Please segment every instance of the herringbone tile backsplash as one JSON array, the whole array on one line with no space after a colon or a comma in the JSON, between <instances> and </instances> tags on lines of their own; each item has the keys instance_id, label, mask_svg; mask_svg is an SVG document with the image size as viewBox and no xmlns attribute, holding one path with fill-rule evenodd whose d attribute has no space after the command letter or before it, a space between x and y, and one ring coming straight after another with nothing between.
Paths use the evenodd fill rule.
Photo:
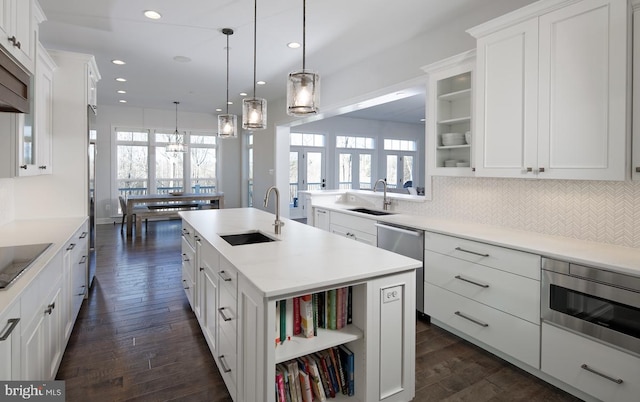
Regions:
<instances>
[{"instance_id":1,"label":"herringbone tile backsplash","mask_svg":"<svg viewBox=\"0 0 640 402\"><path fill-rule=\"evenodd\" d=\"M509 179L433 177L433 200L422 203L400 202L397 208L404 212L420 215L470 221L548 234L631 247L640 248L640 182L582 181L556 180L527 180Z\"/></svg>"}]
</instances>

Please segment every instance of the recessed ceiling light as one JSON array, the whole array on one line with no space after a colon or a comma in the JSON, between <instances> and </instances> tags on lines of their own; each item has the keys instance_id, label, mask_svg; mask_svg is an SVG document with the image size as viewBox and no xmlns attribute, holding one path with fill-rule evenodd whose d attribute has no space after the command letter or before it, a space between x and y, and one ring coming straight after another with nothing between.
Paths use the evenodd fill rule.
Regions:
<instances>
[{"instance_id":1,"label":"recessed ceiling light","mask_svg":"<svg viewBox=\"0 0 640 402\"><path fill-rule=\"evenodd\" d=\"M247 93L243 92L242 92L238 95L243 96L247 96Z\"/></svg>"},{"instance_id":2,"label":"recessed ceiling light","mask_svg":"<svg viewBox=\"0 0 640 402\"><path fill-rule=\"evenodd\" d=\"M259 80L261 81L257 81L256 84L259 85L265 85L266 83L265 81Z\"/></svg>"},{"instance_id":3,"label":"recessed ceiling light","mask_svg":"<svg viewBox=\"0 0 640 402\"><path fill-rule=\"evenodd\" d=\"M156 20L162 18L162 16L159 12L152 10L147 10L145 11L144 12L144 16L150 19Z\"/></svg>"},{"instance_id":4,"label":"recessed ceiling light","mask_svg":"<svg viewBox=\"0 0 640 402\"><path fill-rule=\"evenodd\" d=\"M119 82L124 82L128 81L124 78L121 77L114 79Z\"/></svg>"},{"instance_id":5,"label":"recessed ceiling light","mask_svg":"<svg viewBox=\"0 0 640 402\"><path fill-rule=\"evenodd\" d=\"M121 103L127 103L127 101L126 100L122 100L122 99L118 101Z\"/></svg>"},{"instance_id":6,"label":"recessed ceiling light","mask_svg":"<svg viewBox=\"0 0 640 402\"><path fill-rule=\"evenodd\" d=\"M127 63L122 60L116 59L115 59L111 61L113 64L118 65L123 65Z\"/></svg>"},{"instance_id":7,"label":"recessed ceiling light","mask_svg":"<svg viewBox=\"0 0 640 402\"><path fill-rule=\"evenodd\" d=\"M222 109L220 108L216 108L215 111L218 112L222 112Z\"/></svg>"},{"instance_id":8,"label":"recessed ceiling light","mask_svg":"<svg viewBox=\"0 0 640 402\"><path fill-rule=\"evenodd\" d=\"M421 118L420 120L421 122L425 122L427 120L425 118Z\"/></svg>"},{"instance_id":9,"label":"recessed ceiling light","mask_svg":"<svg viewBox=\"0 0 640 402\"><path fill-rule=\"evenodd\" d=\"M120 94L125 94L127 93L126 90L118 90L117 93Z\"/></svg>"},{"instance_id":10,"label":"recessed ceiling light","mask_svg":"<svg viewBox=\"0 0 640 402\"><path fill-rule=\"evenodd\" d=\"M228 106L229 105L232 105L234 103L231 101L227 101Z\"/></svg>"},{"instance_id":11,"label":"recessed ceiling light","mask_svg":"<svg viewBox=\"0 0 640 402\"><path fill-rule=\"evenodd\" d=\"M301 44L297 42L289 42L286 46L292 49L296 49L301 47Z\"/></svg>"},{"instance_id":12,"label":"recessed ceiling light","mask_svg":"<svg viewBox=\"0 0 640 402\"><path fill-rule=\"evenodd\" d=\"M172 58L174 61L183 63L187 63L191 61L191 58L184 56L176 56Z\"/></svg>"}]
</instances>

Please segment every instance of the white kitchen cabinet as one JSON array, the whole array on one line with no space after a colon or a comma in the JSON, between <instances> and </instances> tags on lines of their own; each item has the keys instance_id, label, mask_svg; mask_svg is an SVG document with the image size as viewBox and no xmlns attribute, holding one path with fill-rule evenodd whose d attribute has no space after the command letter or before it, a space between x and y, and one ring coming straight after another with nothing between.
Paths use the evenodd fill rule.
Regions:
<instances>
[{"instance_id":1,"label":"white kitchen cabinet","mask_svg":"<svg viewBox=\"0 0 640 402\"><path fill-rule=\"evenodd\" d=\"M542 323L542 352L541 367L542 371L600 400L610 402L637 402L640 391L640 358L606 345L549 324Z\"/></svg>"},{"instance_id":2,"label":"white kitchen cabinet","mask_svg":"<svg viewBox=\"0 0 640 402\"><path fill-rule=\"evenodd\" d=\"M372 219L354 216L354 215L331 211L330 216L330 232L367 244L375 246L377 245L377 229L375 225L376 221Z\"/></svg>"},{"instance_id":3,"label":"white kitchen cabinet","mask_svg":"<svg viewBox=\"0 0 640 402\"><path fill-rule=\"evenodd\" d=\"M430 163L429 168L430 174L441 176L472 176L473 161L472 144L464 140L453 145L443 143L442 134L449 133L457 133L463 136L472 129L473 102L472 93L475 65L475 49L421 68L429 75L427 110L428 121L426 128L426 145ZM445 160L449 166L445 166Z\"/></svg>"},{"instance_id":4,"label":"white kitchen cabinet","mask_svg":"<svg viewBox=\"0 0 640 402\"><path fill-rule=\"evenodd\" d=\"M0 380L5 381L19 380L21 373L21 339L20 335L21 331L21 307L20 300L18 300L0 315L0 356L3 356L0 360Z\"/></svg>"},{"instance_id":5,"label":"white kitchen cabinet","mask_svg":"<svg viewBox=\"0 0 640 402\"><path fill-rule=\"evenodd\" d=\"M198 280L196 285L200 299L200 316L197 315L201 327L213 356L218 356L217 327L218 329L218 299L219 267L219 253L208 243L201 240L199 242L200 246L197 250L199 257L200 264Z\"/></svg>"},{"instance_id":6,"label":"white kitchen cabinet","mask_svg":"<svg viewBox=\"0 0 640 402\"><path fill-rule=\"evenodd\" d=\"M534 368L539 368L540 348L540 256L532 254L436 233L425 232L425 313L431 316L432 322L447 329L453 329L467 340L489 346Z\"/></svg>"},{"instance_id":7,"label":"white kitchen cabinet","mask_svg":"<svg viewBox=\"0 0 640 402\"><path fill-rule=\"evenodd\" d=\"M633 118L632 159L632 176L634 180L640 180L640 2L635 2L633 12L633 81L633 109L632 114Z\"/></svg>"},{"instance_id":8,"label":"white kitchen cabinet","mask_svg":"<svg viewBox=\"0 0 640 402\"><path fill-rule=\"evenodd\" d=\"M38 24L44 20L44 16L37 2L33 0L2 0L0 3L0 33L2 36L0 43L4 50L14 58L29 72L33 72L34 68L35 50L38 40L37 34Z\"/></svg>"},{"instance_id":9,"label":"white kitchen cabinet","mask_svg":"<svg viewBox=\"0 0 640 402\"><path fill-rule=\"evenodd\" d=\"M536 3L469 30L477 40L477 90L475 95L476 111L474 137L475 164L477 176L601 180L624 180L628 175L627 141L629 137L628 90L629 50L628 0L595 0L571 1L558 0Z\"/></svg>"},{"instance_id":10,"label":"white kitchen cabinet","mask_svg":"<svg viewBox=\"0 0 640 402\"><path fill-rule=\"evenodd\" d=\"M314 207L313 210L314 210L313 217L314 215L313 226L320 229L328 231L330 230L330 212L327 210L322 208Z\"/></svg>"},{"instance_id":11,"label":"white kitchen cabinet","mask_svg":"<svg viewBox=\"0 0 640 402\"><path fill-rule=\"evenodd\" d=\"M53 116L53 76L56 66L46 50L38 44L37 53L37 61L35 67L35 73L31 80L31 91L30 96L31 108L30 113L26 114L3 113L0 123L16 135L6 135L0 142L8 150L14 150L7 159L6 164L0 171L1 177L30 176L48 174L52 174L52 156Z\"/></svg>"},{"instance_id":12,"label":"white kitchen cabinet","mask_svg":"<svg viewBox=\"0 0 640 402\"><path fill-rule=\"evenodd\" d=\"M194 296L195 282L194 275L195 251L192 245L183 236L182 239L182 283L189 303L193 310L194 306Z\"/></svg>"},{"instance_id":13,"label":"white kitchen cabinet","mask_svg":"<svg viewBox=\"0 0 640 402\"><path fill-rule=\"evenodd\" d=\"M238 309L237 299L238 297L238 275L237 271L229 261L220 255L220 265L218 273L219 278L218 297L218 352L216 360L219 365L222 377L232 397L235 398L237 391L237 379L238 375L237 364L238 336L238 322L242 317Z\"/></svg>"},{"instance_id":14,"label":"white kitchen cabinet","mask_svg":"<svg viewBox=\"0 0 640 402\"><path fill-rule=\"evenodd\" d=\"M87 265L89 248L88 247L88 222L85 222L74 234L69 240L66 245L63 256L63 260L65 287L65 303L61 306L64 310L63 316L64 338L65 342L68 341L78 314L87 291Z\"/></svg>"}]
</instances>

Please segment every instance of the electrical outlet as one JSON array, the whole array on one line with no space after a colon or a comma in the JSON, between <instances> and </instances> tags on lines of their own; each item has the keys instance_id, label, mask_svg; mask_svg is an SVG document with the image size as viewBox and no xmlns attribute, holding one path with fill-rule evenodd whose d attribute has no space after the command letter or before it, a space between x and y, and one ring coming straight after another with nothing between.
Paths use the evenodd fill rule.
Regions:
<instances>
[{"instance_id":1,"label":"electrical outlet","mask_svg":"<svg viewBox=\"0 0 640 402\"><path fill-rule=\"evenodd\" d=\"M350 202L354 202L356 201L356 197L353 195L349 195L349 200Z\"/></svg>"},{"instance_id":2,"label":"electrical outlet","mask_svg":"<svg viewBox=\"0 0 640 402\"><path fill-rule=\"evenodd\" d=\"M401 287L402 286L396 286L392 288L383 289L382 297L383 299L383 303L388 303L400 300L401 294L402 294Z\"/></svg>"}]
</instances>

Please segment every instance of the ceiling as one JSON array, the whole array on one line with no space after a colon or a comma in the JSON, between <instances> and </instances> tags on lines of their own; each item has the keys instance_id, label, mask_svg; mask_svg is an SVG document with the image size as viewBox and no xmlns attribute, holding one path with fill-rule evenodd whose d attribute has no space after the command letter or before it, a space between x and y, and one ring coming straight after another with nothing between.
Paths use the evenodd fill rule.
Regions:
<instances>
[{"instance_id":1,"label":"ceiling","mask_svg":"<svg viewBox=\"0 0 640 402\"><path fill-rule=\"evenodd\" d=\"M181 111L217 114L216 108L226 108L226 36L221 33L222 28L229 27L236 31L230 38L229 87L230 113L241 114L242 92L253 94L253 47L254 1L249 0L38 0L48 20L40 25L40 41L48 48L94 54L103 80L99 82L98 105L118 105L120 100L126 100L128 106L174 110L173 101L179 101ZM306 16L306 67L326 77L381 51L421 34L463 13L475 12L491 3L501 3L503 8L505 0L348 0L308 0ZM257 24L257 79L266 81L265 85L257 86L256 96L271 100L284 98L287 73L302 68L302 48L290 49L285 45L292 41L302 42L302 0L259 0ZM424 93L401 100L393 109L359 111L356 117L415 122L424 117ZM159 20L151 20L144 17L142 12L149 9L157 10L163 17ZM402 29L380 29L392 25L389 21L401 21ZM124 60L127 64L119 66L110 63L114 59ZM126 83L115 82L116 77L126 77ZM126 94L117 94L116 90L127 90ZM189 62L179 61L187 57Z\"/></svg>"}]
</instances>

